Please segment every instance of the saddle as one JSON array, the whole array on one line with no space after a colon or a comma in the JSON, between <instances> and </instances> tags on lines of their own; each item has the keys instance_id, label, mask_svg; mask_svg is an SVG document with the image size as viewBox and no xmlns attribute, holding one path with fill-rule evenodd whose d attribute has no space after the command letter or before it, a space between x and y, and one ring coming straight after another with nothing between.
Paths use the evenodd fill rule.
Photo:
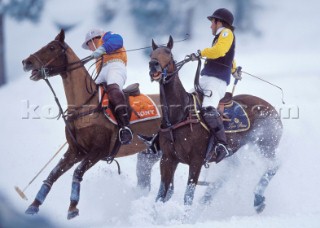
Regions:
<instances>
[{"instance_id":1,"label":"saddle","mask_svg":"<svg viewBox=\"0 0 320 228\"><path fill-rule=\"evenodd\" d=\"M226 92L224 97L219 101L218 110L222 115L224 112L224 107L228 105L232 104L232 95L233 97L232 93L228 92Z\"/></svg>"},{"instance_id":2,"label":"saddle","mask_svg":"<svg viewBox=\"0 0 320 228\"><path fill-rule=\"evenodd\" d=\"M140 95L139 83L135 83L133 84L132 84L128 86L124 89L123 90L124 94L129 97L130 96L136 96Z\"/></svg>"},{"instance_id":3,"label":"saddle","mask_svg":"<svg viewBox=\"0 0 320 228\"><path fill-rule=\"evenodd\" d=\"M222 115L223 122L225 130L225 133L232 133L246 131L250 128L250 121L245 110L244 109L242 105L232 99L232 93L228 92L226 92L225 96L221 99L218 106L218 110Z\"/></svg>"},{"instance_id":4,"label":"saddle","mask_svg":"<svg viewBox=\"0 0 320 228\"><path fill-rule=\"evenodd\" d=\"M226 92L224 97L219 101L218 110L221 115L223 122L225 130L225 133L232 133L246 131L250 128L250 121L247 114L245 110L241 104L232 99L233 97L232 93L228 92Z\"/></svg>"},{"instance_id":5,"label":"saddle","mask_svg":"<svg viewBox=\"0 0 320 228\"><path fill-rule=\"evenodd\" d=\"M123 89L126 98L128 103L128 107L130 107L130 124L159 118L161 117L160 112L158 108L152 99L148 96L140 93L139 85L138 83L134 83ZM112 123L117 125L117 121L111 107L109 103L108 95L105 91L104 84L99 87L99 102L101 102L101 105L104 110L105 115Z\"/></svg>"}]
</instances>

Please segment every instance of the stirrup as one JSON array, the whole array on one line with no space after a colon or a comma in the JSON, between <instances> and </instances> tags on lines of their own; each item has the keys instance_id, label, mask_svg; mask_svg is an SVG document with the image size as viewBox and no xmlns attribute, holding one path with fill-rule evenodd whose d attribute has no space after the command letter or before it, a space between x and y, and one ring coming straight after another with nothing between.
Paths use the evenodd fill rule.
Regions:
<instances>
[{"instance_id":1,"label":"stirrup","mask_svg":"<svg viewBox=\"0 0 320 228\"><path fill-rule=\"evenodd\" d=\"M215 147L216 159L216 163L218 163L223 160L223 159L232 155L231 151L229 151L229 150L225 145L221 143L217 143L217 145ZM221 152L222 149L224 154L225 153L226 154L222 157L220 156Z\"/></svg>"},{"instance_id":2,"label":"stirrup","mask_svg":"<svg viewBox=\"0 0 320 228\"><path fill-rule=\"evenodd\" d=\"M159 151L160 150L159 145L159 134L157 133L150 136L146 136L141 134L137 134L137 136L140 140L144 142L144 143L147 147L146 152L148 154L157 154Z\"/></svg>"},{"instance_id":3,"label":"stirrup","mask_svg":"<svg viewBox=\"0 0 320 228\"><path fill-rule=\"evenodd\" d=\"M130 144L133 138L133 134L130 128L125 126L119 129L119 140L121 144L125 145ZM126 139L123 139L124 138Z\"/></svg>"},{"instance_id":4,"label":"stirrup","mask_svg":"<svg viewBox=\"0 0 320 228\"><path fill-rule=\"evenodd\" d=\"M217 148L222 147L224 151L226 151L227 152L225 157L231 156L231 152L229 150L225 145L221 143L217 143L215 147L215 152L217 155Z\"/></svg>"}]
</instances>

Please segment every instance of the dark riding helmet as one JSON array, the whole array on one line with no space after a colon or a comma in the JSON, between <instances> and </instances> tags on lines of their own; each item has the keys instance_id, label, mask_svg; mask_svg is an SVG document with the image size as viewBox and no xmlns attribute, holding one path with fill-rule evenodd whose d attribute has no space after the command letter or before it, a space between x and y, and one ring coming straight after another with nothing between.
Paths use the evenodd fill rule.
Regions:
<instances>
[{"instance_id":1,"label":"dark riding helmet","mask_svg":"<svg viewBox=\"0 0 320 228\"><path fill-rule=\"evenodd\" d=\"M214 12L212 15L207 17L211 22L213 18L214 19L218 19L225 22L231 26L232 26L234 19L233 14L228 10L224 8L220 8L215 11Z\"/></svg>"}]
</instances>

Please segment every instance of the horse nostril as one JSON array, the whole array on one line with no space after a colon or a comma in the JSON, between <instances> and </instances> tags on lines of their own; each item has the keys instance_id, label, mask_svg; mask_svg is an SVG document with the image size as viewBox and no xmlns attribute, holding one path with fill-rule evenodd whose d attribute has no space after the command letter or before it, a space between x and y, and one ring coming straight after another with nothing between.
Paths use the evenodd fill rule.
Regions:
<instances>
[{"instance_id":1,"label":"horse nostril","mask_svg":"<svg viewBox=\"0 0 320 228\"><path fill-rule=\"evenodd\" d=\"M26 71L30 69L32 69L33 64L32 63L30 60L23 60L22 62L24 70L26 70Z\"/></svg>"}]
</instances>

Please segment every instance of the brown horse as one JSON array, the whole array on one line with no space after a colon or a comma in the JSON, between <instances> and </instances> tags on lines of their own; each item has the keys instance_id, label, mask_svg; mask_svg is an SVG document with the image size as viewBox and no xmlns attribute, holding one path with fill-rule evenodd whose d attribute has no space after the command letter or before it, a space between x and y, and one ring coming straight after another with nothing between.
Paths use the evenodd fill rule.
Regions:
<instances>
[{"instance_id":1,"label":"brown horse","mask_svg":"<svg viewBox=\"0 0 320 228\"><path fill-rule=\"evenodd\" d=\"M25 71L32 71L31 80L37 81L44 78L48 84L48 77L60 74L63 82L68 107L66 121L66 136L69 146L63 157L45 180L33 202L26 211L27 214L36 214L39 210L39 206L42 204L55 181L75 164L80 162L73 174L72 189L68 214L68 220L78 215L79 211L76 207L79 201L80 189L80 182L82 181L84 173L99 161L111 156L114 151L119 129L116 125L110 122L99 108L97 86L90 76L83 64L70 47L64 41L65 35L63 29L55 39L26 59L22 61L23 65ZM147 149L142 141L138 139L137 134L151 135L159 130L160 122L160 118L156 119L135 123L131 125L134 136L132 143L128 145L121 146L119 151L116 157L128 156ZM159 100L158 95L149 95L158 106Z\"/></svg>"},{"instance_id":2,"label":"brown horse","mask_svg":"<svg viewBox=\"0 0 320 228\"><path fill-rule=\"evenodd\" d=\"M202 165L205 165L205 154L209 136L209 132L205 128L202 121L196 103L197 99L191 94L186 92L178 76L178 71L182 67L181 63L175 63L171 50L173 46L173 41L171 35L167 46L159 46L152 41L153 50L151 54L151 60L149 63L151 80L159 81L160 87L160 98L163 116L161 128L159 135L160 147L163 153L160 164L161 176L160 188L156 199L165 202L171 197L174 188L173 186L174 174L179 162L189 165L189 175L184 200L185 205L191 205L194 197L195 188L197 184ZM231 99L238 103L245 112L250 124L247 129L240 131L230 131L227 135L229 145L233 153L239 150L243 145L251 143L257 145L264 157L265 157L275 162L275 151L279 143L282 133L282 125L280 117L275 109L267 102L257 97L249 95L237 95ZM261 178L255 192L254 205L257 212L262 211L265 205L265 199L263 194L270 180L275 174L278 167L275 165L269 168ZM183 61L185 63L191 60L190 58ZM214 162L215 156L209 161ZM210 194L210 188L206 191ZM199 87L195 86L197 92Z\"/></svg>"}]
</instances>

